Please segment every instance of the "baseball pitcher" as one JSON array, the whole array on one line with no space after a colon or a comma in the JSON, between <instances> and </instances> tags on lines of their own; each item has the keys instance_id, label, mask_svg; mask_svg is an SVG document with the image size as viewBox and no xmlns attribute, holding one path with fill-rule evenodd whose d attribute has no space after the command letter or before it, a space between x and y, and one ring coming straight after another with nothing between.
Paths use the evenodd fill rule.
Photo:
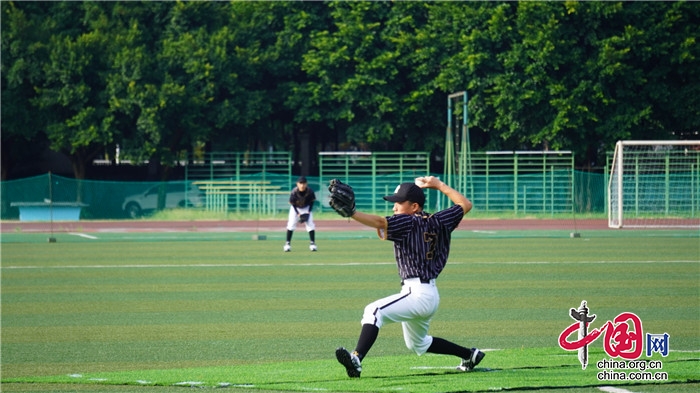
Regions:
<instances>
[{"instance_id":1,"label":"baseball pitcher","mask_svg":"<svg viewBox=\"0 0 700 393\"><path fill-rule=\"evenodd\" d=\"M471 371L486 355L476 348L467 348L438 337L428 335L429 324L439 305L439 296L436 280L446 264L450 248L451 234L457 227L465 214L471 210L472 204L465 196L433 176L416 178L415 183L403 183L396 187L393 195L385 196L384 199L394 203L392 216L386 217L356 212L353 188L335 179L329 184L330 206L343 217L349 217L364 225L376 228L380 238L394 242L394 253L402 286L399 293L374 301L365 307L361 322L362 326L357 344L352 352L342 347L336 349L336 358L344 366L349 377L358 379L362 370L361 363L373 345L382 326L394 322L401 322L406 346L420 356L426 352L456 356L462 359L457 369L461 371ZM423 211L425 200L424 188L434 189L444 193L455 205L433 214Z\"/></svg>"}]
</instances>

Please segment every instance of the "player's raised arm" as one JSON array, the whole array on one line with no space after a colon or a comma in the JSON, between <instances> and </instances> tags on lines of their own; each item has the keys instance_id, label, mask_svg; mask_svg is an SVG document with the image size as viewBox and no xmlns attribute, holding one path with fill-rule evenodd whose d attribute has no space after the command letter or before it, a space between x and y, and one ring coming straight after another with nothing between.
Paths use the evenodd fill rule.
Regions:
<instances>
[{"instance_id":1,"label":"player's raised arm","mask_svg":"<svg viewBox=\"0 0 700 393\"><path fill-rule=\"evenodd\" d=\"M378 229L387 229L387 221L385 217L376 215L368 214L356 211L352 216L352 219L364 225Z\"/></svg>"},{"instance_id":2,"label":"player's raised arm","mask_svg":"<svg viewBox=\"0 0 700 393\"><path fill-rule=\"evenodd\" d=\"M429 188L438 190L448 197L452 202L462 207L465 214L471 210L472 206L471 201L459 192L437 178L433 176L422 177L416 178L416 185L422 188Z\"/></svg>"},{"instance_id":3,"label":"player's raised arm","mask_svg":"<svg viewBox=\"0 0 700 393\"><path fill-rule=\"evenodd\" d=\"M385 217L360 212L356 211L355 204L355 197L354 192L351 186L344 183L337 179L331 179L328 190L330 195L329 204L341 217L351 218L364 225L378 229L386 229L387 225L387 221Z\"/></svg>"}]
</instances>

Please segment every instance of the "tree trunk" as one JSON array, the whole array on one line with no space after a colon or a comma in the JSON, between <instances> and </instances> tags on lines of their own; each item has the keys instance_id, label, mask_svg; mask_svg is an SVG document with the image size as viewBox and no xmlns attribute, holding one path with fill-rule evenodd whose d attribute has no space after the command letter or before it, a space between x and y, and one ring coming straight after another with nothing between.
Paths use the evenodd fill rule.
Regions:
<instances>
[{"instance_id":1,"label":"tree trunk","mask_svg":"<svg viewBox=\"0 0 700 393\"><path fill-rule=\"evenodd\" d=\"M74 154L76 155L71 155L71 159L74 175L77 181L76 184L76 202L82 202L83 179L84 181L86 173L86 165L84 161L79 154Z\"/></svg>"}]
</instances>

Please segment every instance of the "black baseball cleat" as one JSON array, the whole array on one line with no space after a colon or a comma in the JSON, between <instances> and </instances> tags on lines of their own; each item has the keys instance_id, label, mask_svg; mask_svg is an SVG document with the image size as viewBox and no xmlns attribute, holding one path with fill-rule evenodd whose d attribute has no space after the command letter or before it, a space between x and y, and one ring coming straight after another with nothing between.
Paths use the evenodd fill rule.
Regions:
<instances>
[{"instance_id":1,"label":"black baseball cleat","mask_svg":"<svg viewBox=\"0 0 700 393\"><path fill-rule=\"evenodd\" d=\"M339 363L343 365L346 369L347 373L350 378L359 378L362 370L360 358L354 353L351 353L342 347L336 349L336 357Z\"/></svg>"},{"instance_id":2,"label":"black baseball cleat","mask_svg":"<svg viewBox=\"0 0 700 393\"><path fill-rule=\"evenodd\" d=\"M460 371L467 372L473 370L481 361L485 356L486 354L475 348L472 348L472 354L469 359L462 359L461 364L456 369Z\"/></svg>"}]
</instances>

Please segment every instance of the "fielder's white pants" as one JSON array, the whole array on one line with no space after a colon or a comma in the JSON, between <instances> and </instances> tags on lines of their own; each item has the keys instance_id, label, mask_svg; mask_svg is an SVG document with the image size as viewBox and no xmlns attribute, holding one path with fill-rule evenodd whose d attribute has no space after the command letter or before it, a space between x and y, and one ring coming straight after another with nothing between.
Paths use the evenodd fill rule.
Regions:
<instances>
[{"instance_id":1,"label":"fielder's white pants","mask_svg":"<svg viewBox=\"0 0 700 393\"><path fill-rule=\"evenodd\" d=\"M428 335L429 324L439 305L439 295L434 279L428 284L422 284L418 278L405 280L400 293L389 296L375 301L366 306L361 323L366 324L372 324L380 328L387 323L396 322L401 322L406 346L419 355L425 354L432 343L433 337Z\"/></svg>"},{"instance_id":2,"label":"fielder's white pants","mask_svg":"<svg viewBox=\"0 0 700 393\"><path fill-rule=\"evenodd\" d=\"M315 230L315 224L313 220L313 215L310 211L310 207L298 208L297 209L299 213L296 212L293 206L290 206L287 225L286 229L290 231L294 231L297 227L300 214L310 214L308 219L305 223L307 233L308 232Z\"/></svg>"}]
</instances>

